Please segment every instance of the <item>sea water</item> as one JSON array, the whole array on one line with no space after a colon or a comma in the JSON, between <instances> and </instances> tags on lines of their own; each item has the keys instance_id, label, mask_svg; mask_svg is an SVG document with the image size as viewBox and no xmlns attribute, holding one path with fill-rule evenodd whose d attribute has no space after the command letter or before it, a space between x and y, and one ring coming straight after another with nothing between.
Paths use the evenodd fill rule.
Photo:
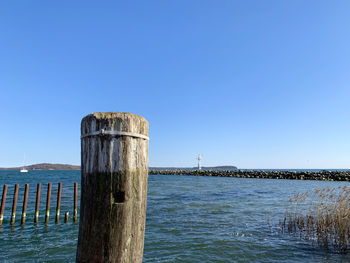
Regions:
<instances>
[{"instance_id":1,"label":"sea water","mask_svg":"<svg viewBox=\"0 0 350 263\"><path fill-rule=\"evenodd\" d=\"M310 241L301 240L296 236L281 233L278 221L284 217L290 195L318 188L344 186L348 182L335 182L259 179L156 175L149 175L144 258L143 262L350 262L350 256L318 248ZM0 182L1 192L3 184L9 184L3 225L0 229L0 262L75 262L75 257L79 224L71 221L64 223L64 212L69 211L73 215L73 185L75 181L80 182L80 171L48 171L36 170L23 173L16 171L0 171ZM10 227L10 218L14 186L17 182L20 186L15 226ZM24 186L25 182L30 184L26 224L20 225ZM36 226L33 222L36 188L38 182L42 183L39 222ZM47 183L52 182L52 191L50 221L46 226L44 222ZM55 225L56 195L59 181L63 183L60 223Z\"/></svg>"}]
</instances>

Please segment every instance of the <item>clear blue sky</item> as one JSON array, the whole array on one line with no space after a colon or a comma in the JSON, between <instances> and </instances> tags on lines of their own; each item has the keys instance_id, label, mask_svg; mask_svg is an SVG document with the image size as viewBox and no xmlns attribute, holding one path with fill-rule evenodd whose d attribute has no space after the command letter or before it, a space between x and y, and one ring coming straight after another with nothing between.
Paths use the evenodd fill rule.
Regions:
<instances>
[{"instance_id":1,"label":"clear blue sky","mask_svg":"<svg viewBox=\"0 0 350 263\"><path fill-rule=\"evenodd\" d=\"M150 166L196 166L196 154L203 154L203 165L236 165L241 168L350 168L350 1L294 0L246 0L106 1L46 1L3 1L0 5L0 120L0 168L21 165L26 152L26 164L44 162L80 164L80 121L87 114L100 111L132 112L143 116L150 122Z\"/></svg>"}]
</instances>

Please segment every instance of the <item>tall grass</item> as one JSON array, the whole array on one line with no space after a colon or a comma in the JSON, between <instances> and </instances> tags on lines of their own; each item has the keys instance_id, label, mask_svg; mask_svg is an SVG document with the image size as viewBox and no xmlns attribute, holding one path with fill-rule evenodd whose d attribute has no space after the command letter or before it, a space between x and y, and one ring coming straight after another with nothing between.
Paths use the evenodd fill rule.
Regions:
<instances>
[{"instance_id":1,"label":"tall grass","mask_svg":"<svg viewBox=\"0 0 350 263\"><path fill-rule=\"evenodd\" d=\"M310 240L317 243L320 247L327 249L333 249L337 251L344 252L348 251L350 243L350 189L345 186L344 187L317 189L303 193L299 193L291 197L289 201L290 205L287 210L284 219L280 221L281 232L299 235L303 239Z\"/></svg>"}]
</instances>

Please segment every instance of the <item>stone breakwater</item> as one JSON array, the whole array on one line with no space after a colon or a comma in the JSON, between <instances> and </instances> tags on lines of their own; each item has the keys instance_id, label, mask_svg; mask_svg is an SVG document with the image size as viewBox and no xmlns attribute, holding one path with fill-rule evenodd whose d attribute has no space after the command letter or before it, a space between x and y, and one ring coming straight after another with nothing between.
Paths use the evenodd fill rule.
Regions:
<instances>
[{"instance_id":1,"label":"stone breakwater","mask_svg":"<svg viewBox=\"0 0 350 263\"><path fill-rule=\"evenodd\" d=\"M275 179L283 179L306 180L311 180L334 181L350 181L350 171L328 171L324 170L318 171L285 171L273 170L269 171L259 170L150 170L148 174L157 175L179 175L202 176L225 177L252 178Z\"/></svg>"}]
</instances>

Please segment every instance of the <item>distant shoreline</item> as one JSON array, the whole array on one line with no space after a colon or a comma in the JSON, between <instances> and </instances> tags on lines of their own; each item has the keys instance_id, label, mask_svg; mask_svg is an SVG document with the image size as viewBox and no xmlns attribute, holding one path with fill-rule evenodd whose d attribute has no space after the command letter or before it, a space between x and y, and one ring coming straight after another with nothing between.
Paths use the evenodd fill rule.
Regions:
<instances>
[{"instance_id":1,"label":"distant shoreline","mask_svg":"<svg viewBox=\"0 0 350 263\"><path fill-rule=\"evenodd\" d=\"M4 168L0 168L0 170L20 170L21 168L25 168L28 170L80 170L80 166L76 165L64 164L59 164L43 163L39 163L41 164L25 165L27 166Z\"/></svg>"},{"instance_id":2,"label":"distant shoreline","mask_svg":"<svg viewBox=\"0 0 350 263\"><path fill-rule=\"evenodd\" d=\"M24 167L28 170L80 170L81 167L77 165L63 164L39 163L41 164L26 165L28 166L19 167L1 168L0 169L1 170L19 170ZM188 168L182 167L149 167L149 170L190 170L197 169L197 167L186 167ZM201 168L204 170L210 170L214 169L227 170L237 169L237 167L235 166L224 165L224 166L203 167Z\"/></svg>"},{"instance_id":3,"label":"distant shoreline","mask_svg":"<svg viewBox=\"0 0 350 263\"><path fill-rule=\"evenodd\" d=\"M239 168L239 170L236 166L228 165L222 165L220 166L205 166L201 167L201 171L209 171L214 170L231 171L237 173L240 171L255 171L272 172L276 171L283 172L307 172L305 171L313 172L328 171L332 172L337 171L350 171L350 169L325 169L311 168L307 169L299 168L301 169L294 168L288 169L284 168L276 169L278 168L272 169L243 169ZM30 165L16 167L0 168L0 170L19 170L25 168L28 170L79 170L81 169L80 165L62 164L42 163ZM153 167L149 167L149 171L178 171L176 172L185 171L188 175L188 171L198 171L198 167Z\"/></svg>"}]
</instances>

